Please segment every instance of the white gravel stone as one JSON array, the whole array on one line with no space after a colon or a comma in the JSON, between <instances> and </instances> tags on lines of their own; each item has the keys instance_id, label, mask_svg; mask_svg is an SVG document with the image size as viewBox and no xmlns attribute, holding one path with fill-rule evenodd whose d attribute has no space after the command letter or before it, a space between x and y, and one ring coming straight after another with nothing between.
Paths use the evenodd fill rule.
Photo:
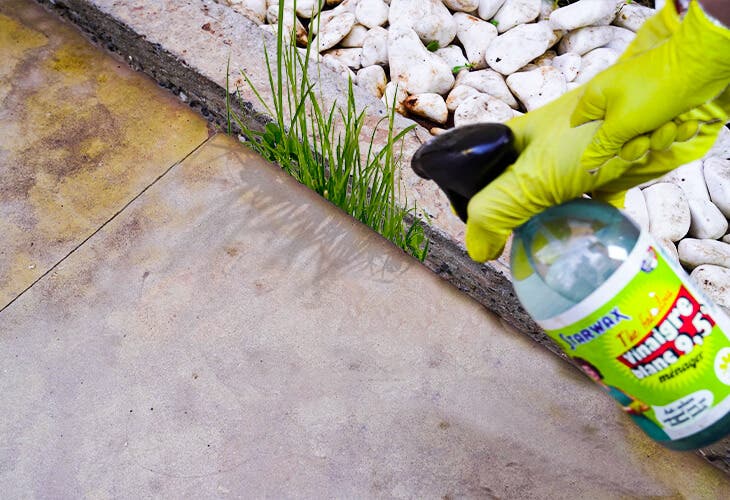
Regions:
<instances>
[{"instance_id":1,"label":"white gravel stone","mask_svg":"<svg viewBox=\"0 0 730 500\"><path fill-rule=\"evenodd\" d=\"M440 47L446 47L453 41L456 35L456 23L447 7L439 0L391 0L389 14L390 29L396 26L403 26L411 27L418 35L424 44L434 41L438 42Z\"/></svg>"},{"instance_id":2,"label":"white gravel stone","mask_svg":"<svg viewBox=\"0 0 730 500\"><path fill-rule=\"evenodd\" d=\"M563 74L567 82L571 82L575 79L582 64L582 59L580 55L570 52L554 57L552 61L552 65L560 70Z\"/></svg>"},{"instance_id":3,"label":"white gravel stone","mask_svg":"<svg viewBox=\"0 0 730 500\"><path fill-rule=\"evenodd\" d=\"M548 21L550 15L557 7L556 3L552 0L541 0L541 9L538 18L539 21Z\"/></svg>"},{"instance_id":4,"label":"white gravel stone","mask_svg":"<svg viewBox=\"0 0 730 500\"><path fill-rule=\"evenodd\" d=\"M478 17L484 20L491 20L500 8L505 2L505 0L480 0L477 12Z\"/></svg>"},{"instance_id":5,"label":"white gravel stone","mask_svg":"<svg viewBox=\"0 0 730 500\"><path fill-rule=\"evenodd\" d=\"M388 21L389 13L389 6L381 0L358 0L355 12L357 22L369 28L373 28L378 26L382 26Z\"/></svg>"},{"instance_id":6,"label":"white gravel stone","mask_svg":"<svg viewBox=\"0 0 730 500\"><path fill-rule=\"evenodd\" d=\"M659 245L664 252L665 256L676 263L680 262L677 248L674 242L668 239L664 238L655 239Z\"/></svg>"},{"instance_id":7,"label":"white gravel stone","mask_svg":"<svg viewBox=\"0 0 730 500\"><path fill-rule=\"evenodd\" d=\"M481 69L486 67L485 53L488 46L497 36L497 28L493 25L474 16L461 12L456 12L453 17L457 26L457 37L464 48L468 62L476 69Z\"/></svg>"},{"instance_id":8,"label":"white gravel stone","mask_svg":"<svg viewBox=\"0 0 730 500\"><path fill-rule=\"evenodd\" d=\"M523 104L528 112L542 106L555 99L566 92L567 87L565 78L562 72L557 68L550 66L544 66L532 71L515 73L507 77L506 82L508 86Z\"/></svg>"},{"instance_id":9,"label":"white gravel stone","mask_svg":"<svg viewBox=\"0 0 730 500\"><path fill-rule=\"evenodd\" d=\"M388 31L388 50L391 81L398 81L409 94L435 93L445 94L453 87L454 79L451 69L441 58L426 49L413 29L402 25L390 27Z\"/></svg>"},{"instance_id":10,"label":"white gravel stone","mask_svg":"<svg viewBox=\"0 0 730 500\"><path fill-rule=\"evenodd\" d=\"M384 94L387 83L387 78L384 69L378 65L373 65L360 69L357 73L357 84L377 98L381 98Z\"/></svg>"},{"instance_id":11,"label":"white gravel stone","mask_svg":"<svg viewBox=\"0 0 730 500\"><path fill-rule=\"evenodd\" d=\"M443 0L443 3L450 9L454 11L461 12L471 13L477 10L480 4L480 0Z\"/></svg>"},{"instance_id":12,"label":"white gravel stone","mask_svg":"<svg viewBox=\"0 0 730 500\"><path fill-rule=\"evenodd\" d=\"M283 16L282 24L285 30L284 35L284 39L290 39L290 35L295 26L295 34L297 43L303 45L307 43L308 39L306 30L301 22L295 14L293 10L285 8L283 12L284 18ZM272 5L267 10L267 21L272 25L277 25L279 16L278 5Z\"/></svg>"},{"instance_id":13,"label":"white gravel stone","mask_svg":"<svg viewBox=\"0 0 730 500\"><path fill-rule=\"evenodd\" d=\"M322 6L322 0L297 0L296 5L296 12L298 16L305 19L309 19L315 15L318 14ZM294 2L291 2L292 7Z\"/></svg>"},{"instance_id":14,"label":"white gravel stone","mask_svg":"<svg viewBox=\"0 0 730 500\"><path fill-rule=\"evenodd\" d=\"M229 5L236 11L244 15L261 23L262 23L266 20L267 7L266 0L229 0Z\"/></svg>"},{"instance_id":15,"label":"white gravel stone","mask_svg":"<svg viewBox=\"0 0 730 500\"><path fill-rule=\"evenodd\" d=\"M467 85L457 85L450 92L446 100L447 109L452 112L456 110L460 104L469 98L483 94L476 89Z\"/></svg>"},{"instance_id":16,"label":"white gravel stone","mask_svg":"<svg viewBox=\"0 0 730 500\"><path fill-rule=\"evenodd\" d=\"M352 29L344 39L340 42L340 46L344 48L362 48L363 44L368 32L368 28L360 24L355 24Z\"/></svg>"},{"instance_id":17,"label":"white gravel stone","mask_svg":"<svg viewBox=\"0 0 730 500\"><path fill-rule=\"evenodd\" d=\"M411 113L422 117L443 125L448 119L448 110L444 99L440 94L430 93L411 95L404 100L404 107Z\"/></svg>"},{"instance_id":18,"label":"white gravel stone","mask_svg":"<svg viewBox=\"0 0 730 500\"><path fill-rule=\"evenodd\" d=\"M646 201L642 192L638 187L635 187L630 189L626 192L624 212L644 231L649 231L649 218L646 203Z\"/></svg>"},{"instance_id":19,"label":"white gravel stone","mask_svg":"<svg viewBox=\"0 0 730 500\"><path fill-rule=\"evenodd\" d=\"M356 80L356 75L351 68L344 63L339 59L328 54L324 54L321 56L321 60L324 65L332 70L336 73L340 75L344 79L351 79L354 83Z\"/></svg>"},{"instance_id":20,"label":"white gravel stone","mask_svg":"<svg viewBox=\"0 0 730 500\"><path fill-rule=\"evenodd\" d=\"M614 21L615 25L628 29L635 32L639 29L648 18L653 16L656 12L654 9L635 3L623 4Z\"/></svg>"},{"instance_id":21,"label":"white gravel stone","mask_svg":"<svg viewBox=\"0 0 730 500\"><path fill-rule=\"evenodd\" d=\"M643 192L646 202L650 223L650 232L659 239L665 238L675 242L683 238L689 230L691 219L689 205L684 191L678 186L672 183L660 182L646 188Z\"/></svg>"},{"instance_id":22,"label":"white gravel stone","mask_svg":"<svg viewBox=\"0 0 730 500\"><path fill-rule=\"evenodd\" d=\"M590 26L577 29L563 36L558 46L558 53L563 54L571 52L581 55L585 54L594 49L605 45L611 41L614 37L614 31L612 26Z\"/></svg>"},{"instance_id":23,"label":"white gravel stone","mask_svg":"<svg viewBox=\"0 0 730 500\"><path fill-rule=\"evenodd\" d=\"M722 128L715 143L708 153L706 157L720 157L724 159L730 159L730 130L727 126Z\"/></svg>"},{"instance_id":24,"label":"white gravel stone","mask_svg":"<svg viewBox=\"0 0 730 500\"><path fill-rule=\"evenodd\" d=\"M513 95L506 84L503 76L495 71L488 69L482 70L459 73L456 79L455 85L464 85L472 87L482 93L488 94L501 100L513 108L517 108L518 104Z\"/></svg>"},{"instance_id":25,"label":"white gravel stone","mask_svg":"<svg viewBox=\"0 0 730 500\"><path fill-rule=\"evenodd\" d=\"M406 109L403 104L408 95L401 85L394 81L391 81L387 83L382 99L381 99L388 109L395 108L395 111L401 114L406 114Z\"/></svg>"},{"instance_id":26,"label":"white gravel stone","mask_svg":"<svg viewBox=\"0 0 730 500\"><path fill-rule=\"evenodd\" d=\"M589 52L583 56L580 69L574 81L577 83L585 83L602 71L615 63L620 54L615 50L607 48L598 48Z\"/></svg>"},{"instance_id":27,"label":"white gravel stone","mask_svg":"<svg viewBox=\"0 0 730 500\"><path fill-rule=\"evenodd\" d=\"M710 198L707 187L705 183L703 171L703 160L697 160L681 166L666 174L658 180L661 182L670 182L679 186L683 189L688 198L695 198L699 199L710 200Z\"/></svg>"},{"instance_id":28,"label":"white gravel stone","mask_svg":"<svg viewBox=\"0 0 730 500\"><path fill-rule=\"evenodd\" d=\"M705 160L703 165L704 169L704 176L709 192L710 198L712 201L726 217L730 218L730 161L723 158L713 157Z\"/></svg>"},{"instance_id":29,"label":"white gravel stone","mask_svg":"<svg viewBox=\"0 0 730 500\"><path fill-rule=\"evenodd\" d=\"M455 127L459 127L476 123L487 123L494 122L503 123L512 118L514 115L513 111L508 105L496 98L486 94L482 94L467 99L458 106L454 113L454 121Z\"/></svg>"},{"instance_id":30,"label":"white gravel stone","mask_svg":"<svg viewBox=\"0 0 730 500\"><path fill-rule=\"evenodd\" d=\"M362 48L340 48L336 49L331 49L323 54L336 59L351 69L356 71L362 67L361 60L362 52Z\"/></svg>"},{"instance_id":31,"label":"white gravel stone","mask_svg":"<svg viewBox=\"0 0 730 500\"><path fill-rule=\"evenodd\" d=\"M349 12L345 12L332 17L330 20L323 28L320 28L319 32L312 42L318 51L322 52L335 46L350 33L356 22L355 15Z\"/></svg>"},{"instance_id":32,"label":"white gravel stone","mask_svg":"<svg viewBox=\"0 0 730 500\"><path fill-rule=\"evenodd\" d=\"M551 13L549 20L554 29L559 30L571 30L586 26L605 24L610 24L617 12L619 7L624 3L623 0L579 0L579 1L556 10Z\"/></svg>"},{"instance_id":33,"label":"white gravel stone","mask_svg":"<svg viewBox=\"0 0 730 500\"><path fill-rule=\"evenodd\" d=\"M448 66L452 68L465 66L468 62L461 47L454 45L453 45L435 50L435 54L442 58ZM466 69L461 71L467 71Z\"/></svg>"},{"instance_id":34,"label":"white gravel stone","mask_svg":"<svg viewBox=\"0 0 730 500\"><path fill-rule=\"evenodd\" d=\"M690 276L705 294L718 305L726 308L730 307L730 269L721 266L711 265L701 265L693 270Z\"/></svg>"},{"instance_id":35,"label":"white gravel stone","mask_svg":"<svg viewBox=\"0 0 730 500\"><path fill-rule=\"evenodd\" d=\"M486 61L489 66L504 75L513 73L544 53L549 47L554 37L553 31L545 21L536 23L520 25L495 38L488 47L486 53Z\"/></svg>"},{"instance_id":36,"label":"white gravel stone","mask_svg":"<svg viewBox=\"0 0 730 500\"><path fill-rule=\"evenodd\" d=\"M728 234L724 236L723 237L721 240L726 243L730 243L730 234Z\"/></svg>"},{"instance_id":37,"label":"white gravel stone","mask_svg":"<svg viewBox=\"0 0 730 500\"><path fill-rule=\"evenodd\" d=\"M708 264L721 266L726 268L730 268L730 244L714 240L706 239L702 239L684 238L678 245L679 258L684 267L691 270L698 266Z\"/></svg>"},{"instance_id":38,"label":"white gravel stone","mask_svg":"<svg viewBox=\"0 0 730 500\"><path fill-rule=\"evenodd\" d=\"M532 64L538 67L551 66L553 59L557 56L556 52L552 50L548 50L542 55L535 59L531 64ZM538 68L533 68L536 69Z\"/></svg>"},{"instance_id":39,"label":"white gravel stone","mask_svg":"<svg viewBox=\"0 0 730 500\"><path fill-rule=\"evenodd\" d=\"M726 218L714 203L706 199L689 198L688 201L690 209L691 219L691 224L688 235L695 238L706 239L717 239L723 236L727 232L728 226L728 222Z\"/></svg>"},{"instance_id":40,"label":"white gravel stone","mask_svg":"<svg viewBox=\"0 0 730 500\"><path fill-rule=\"evenodd\" d=\"M388 30L381 27L376 27L368 31L363 42L362 63L363 67L374 65L388 65Z\"/></svg>"},{"instance_id":41,"label":"white gravel stone","mask_svg":"<svg viewBox=\"0 0 730 500\"><path fill-rule=\"evenodd\" d=\"M499 33L503 33L516 26L531 22L537 18L540 13L541 5L541 0L505 0L505 1L493 18L496 24L497 29Z\"/></svg>"},{"instance_id":42,"label":"white gravel stone","mask_svg":"<svg viewBox=\"0 0 730 500\"><path fill-rule=\"evenodd\" d=\"M634 39L636 35L633 31L615 26L610 26L613 33L612 38L605 46L606 48L610 48L622 53L625 51L628 46Z\"/></svg>"}]
</instances>

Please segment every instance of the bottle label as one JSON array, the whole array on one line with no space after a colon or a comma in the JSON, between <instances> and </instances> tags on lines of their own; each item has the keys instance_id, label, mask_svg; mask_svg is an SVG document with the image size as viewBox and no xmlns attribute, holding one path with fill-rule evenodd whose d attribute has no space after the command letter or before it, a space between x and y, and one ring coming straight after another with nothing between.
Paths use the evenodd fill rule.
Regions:
<instances>
[{"instance_id":1,"label":"bottle label","mask_svg":"<svg viewBox=\"0 0 730 500\"><path fill-rule=\"evenodd\" d=\"M676 440L690 436L710 426L730 411L730 321L724 313L705 297L682 269L665 255L663 250L646 234L642 234L625 262L606 282L583 301L562 314L539 322L548 334L586 374L612 396L645 432L658 441Z\"/></svg>"}]
</instances>

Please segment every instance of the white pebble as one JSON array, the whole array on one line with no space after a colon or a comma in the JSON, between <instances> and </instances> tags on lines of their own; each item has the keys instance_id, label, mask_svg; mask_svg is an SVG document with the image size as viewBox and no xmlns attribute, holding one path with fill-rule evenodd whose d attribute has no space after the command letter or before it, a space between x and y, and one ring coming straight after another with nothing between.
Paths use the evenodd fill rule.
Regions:
<instances>
[{"instance_id":1,"label":"white pebble","mask_svg":"<svg viewBox=\"0 0 730 500\"><path fill-rule=\"evenodd\" d=\"M691 222L691 218L689 206L685 193L680 187L674 184L664 182L660 182L648 187L643 191L646 201L650 224L650 232L659 239L665 238L675 242L683 238L688 232Z\"/></svg>"},{"instance_id":2,"label":"white pebble","mask_svg":"<svg viewBox=\"0 0 730 500\"><path fill-rule=\"evenodd\" d=\"M487 123L494 122L503 123L515 116L512 110L508 105L496 98L485 94L474 96L463 101L454 112L454 121L455 127L459 127L476 123Z\"/></svg>"},{"instance_id":3,"label":"white pebble","mask_svg":"<svg viewBox=\"0 0 730 500\"><path fill-rule=\"evenodd\" d=\"M716 205L707 199L688 198L691 217L691 223L688 235L695 238L706 239L717 239L723 236L727 232L728 226L728 221Z\"/></svg>"},{"instance_id":4,"label":"white pebble","mask_svg":"<svg viewBox=\"0 0 730 500\"><path fill-rule=\"evenodd\" d=\"M701 265L693 270L690 276L705 294L718 305L726 308L730 307L730 269L724 267L713 265Z\"/></svg>"},{"instance_id":5,"label":"white pebble","mask_svg":"<svg viewBox=\"0 0 730 500\"><path fill-rule=\"evenodd\" d=\"M730 161L723 158L716 157L706 158L703 165L704 173L704 178L708 188L710 197L712 201L726 217L730 218Z\"/></svg>"},{"instance_id":6,"label":"white pebble","mask_svg":"<svg viewBox=\"0 0 730 500\"><path fill-rule=\"evenodd\" d=\"M452 112L456 110L460 104L469 98L482 94L482 93L472 87L465 85L456 85L449 94L446 100L447 109Z\"/></svg>"},{"instance_id":7,"label":"white pebble","mask_svg":"<svg viewBox=\"0 0 730 500\"><path fill-rule=\"evenodd\" d=\"M518 104L513 95L510 91L502 75L490 69L459 73L456 79L455 85L464 85L472 87L480 92L488 94L501 100L513 108L517 108Z\"/></svg>"},{"instance_id":8,"label":"white pebble","mask_svg":"<svg viewBox=\"0 0 730 500\"><path fill-rule=\"evenodd\" d=\"M400 114L406 114L406 109L403 104L408 95L401 85L394 81L392 81L387 83L383 96L381 100L389 110L394 107L396 112Z\"/></svg>"},{"instance_id":9,"label":"white pebble","mask_svg":"<svg viewBox=\"0 0 730 500\"><path fill-rule=\"evenodd\" d=\"M355 11L357 22L369 28L373 28L379 26L383 26L388 20L389 6L382 1L384 0L358 0L358 1Z\"/></svg>"},{"instance_id":10,"label":"white pebble","mask_svg":"<svg viewBox=\"0 0 730 500\"><path fill-rule=\"evenodd\" d=\"M505 2L505 0L480 0L477 13L478 17L484 20L490 20L497 12L500 8Z\"/></svg>"},{"instance_id":11,"label":"white pebble","mask_svg":"<svg viewBox=\"0 0 730 500\"><path fill-rule=\"evenodd\" d=\"M607 48L598 48L589 52L583 56L580 69L575 80L576 83L584 83L590 80L596 75L613 64L618 58L620 54L615 50Z\"/></svg>"},{"instance_id":12,"label":"white pebble","mask_svg":"<svg viewBox=\"0 0 730 500\"><path fill-rule=\"evenodd\" d=\"M481 69L486 67L485 55L486 49L493 39L497 38L497 29L493 25L474 16L461 12L456 12L453 17L457 26L457 37L464 48L468 62L476 69Z\"/></svg>"},{"instance_id":13,"label":"white pebble","mask_svg":"<svg viewBox=\"0 0 730 500\"><path fill-rule=\"evenodd\" d=\"M623 0L618 1L614 0L579 0L579 1L556 10L551 13L549 20L554 29L559 30L571 30L586 26L604 24L610 24L617 12L619 7L624 3Z\"/></svg>"},{"instance_id":14,"label":"white pebble","mask_svg":"<svg viewBox=\"0 0 730 500\"><path fill-rule=\"evenodd\" d=\"M355 24L352 29L348 34L340 43L341 47L348 48L362 48L363 44L368 32L368 28L360 24Z\"/></svg>"},{"instance_id":15,"label":"white pebble","mask_svg":"<svg viewBox=\"0 0 730 500\"><path fill-rule=\"evenodd\" d=\"M374 65L388 65L388 30L381 27L376 27L368 31L363 41L362 63L363 67Z\"/></svg>"},{"instance_id":16,"label":"white pebble","mask_svg":"<svg viewBox=\"0 0 730 500\"><path fill-rule=\"evenodd\" d=\"M613 33L612 39L604 46L607 48L611 48L622 54L637 35L635 33L627 29L614 26L609 26Z\"/></svg>"},{"instance_id":17,"label":"white pebble","mask_svg":"<svg viewBox=\"0 0 730 500\"><path fill-rule=\"evenodd\" d=\"M649 218L646 203L646 201L642 192L638 187L630 188L626 193L625 200L624 212L639 226L642 231L649 231Z\"/></svg>"},{"instance_id":18,"label":"white pebble","mask_svg":"<svg viewBox=\"0 0 730 500\"><path fill-rule=\"evenodd\" d=\"M476 11L480 3L480 0L443 0L443 3L450 9L459 12L463 12L470 13Z\"/></svg>"},{"instance_id":19,"label":"white pebble","mask_svg":"<svg viewBox=\"0 0 730 500\"><path fill-rule=\"evenodd\" d=\"M403 25L390 27L388 35L388 50L391 81L398 81L409 94L433 93L445 94L453 87L454 79L451 69L441 58L426 49L413 29Z\"/></svg>"},{"instance_id":20,"label":"white pebble","mask_svg":"<svg viewBox=\"0 0 730 500\"><path fill-rule=\"evenodd\" d=\"M542 106L555 99L566 92L567 87L565 78L562 72L557 68L550 66L545 66L532 71L515 73L507 77L506 82L508 86L523 104L528 112Z\"/></svg>"},{"instance_id":21,"label":"white pebble","mask_svg":"<svg viewBox=\"0 0 730 500\"><path fill-rule=\"evenodd\" d=\"M263 24L266 18L267 9L266 0L229 0L229 5L236 11Z\"/></svg>"},{"instance_id":22,"label":"white pebble","mask_svg":"<svg viewBox=\"0 0 730 500\"><path fill-rule=\"evenodd\" d=\"M320 28L319 32L312 42L320 53L335 46L350 33L356 22L355 15L351 13L346 12L335 16L322 28Z\"/></svg>"},{"instance_id":23,"label":"white pebble","mask_svg":"<svg viewBox=\"0 0 730 500\"><path fill-rule=\"evenodd\" d=\"M433 121L440 124L444 124L448 118L448 112L445 101L441 95L433 93L425 93L410 96L406 98L403 104L408 111L416 115Z\"/></svg>"},{"instance_id":24,"label":"white pebble","mask_svg":"<svg viewBox=\"0 0 730 500\"><path fill-rule=\"evenodd\" d=\"M446 47L437 49L434 53L443 59L449 67L453 68L460 67L464 67L468 62L465 57L461 47L455 45L451 45Z\"/></svg>"},{"instance_id":25,"label":"white pebble","mask_svg":"<svg viewBox=\"0 0 730 500\"><path fill-rule=\"evenodd\" d=\"M614 38L614 32L611 26L589 26L572 31L564 36L561 40L558 46L558 51L561 55L570 52L582 55L596 48L604 46Z\"/></svg>"},{"instance_id":26,"label":"white pebble","mask_svg":"<svg viewBox=\"0 0 730 500\"><path fill-rule=\"evenodd\" d=\"M531 22L537 18L540 13L541 5L541 0L506 0L494 16L493 19L500 34L503 33L516 26Z\"/></svg>"},{"instance_id":27,"label":"white pebble","mask_svg":"<svg viewBox=\"0 0 730 500\"><path fill-rule=\"evenodd\" d=\"M339 48L337 49L332 49L322 54L334 58L351 69L356 71L362 67L361 63L362 49L360 48Z\"/></svg>"},{"instance_id":28,"label":"white pebble","mask_svg":"<svg viewBox=\"0 0 730 500\"><path fill-rule=\"evenodd\" d=\"M688 198L694 198L710 200L710 198L707 187L705 183L703 172L703 160L697 160L683 165L666 174L658 180L661 182L670 182L679 186L683 189Z\"/></svg>"},{"instance_id":29,"label":"white pebble","mask_svg":"<svg viewBox=\"0 0 730 500\"><path fill-rule=\"evenodd\" d=\"M553 31L545 21L536 23L520 25L495 38L488 47L486 53L486 61L489 66L504 75L513 73L544 53L550 45L554 37Z\"/></svg>"},{"instance_id":30,"label":"white pebble","mask_svg":"<svg viewBox=\"0 0 730 500\"><path fill-rule=\"evenodd\" d=\"M614 24L620 27L628 29L635 32L639 29L648 18L653 16L656 12L655 10L636 3L630 3L622 6L614 21Z\"/></svg>"},{"instance_id":31,"label":"white pebble","mask_svg":"<svg viewBox=\"0 0 730 500\"><path fill-rule=\"evenodd\" d=\"M656 240L660 247L663 251L663 255L667 258L677 263L680 262L677 248L674 242L668 239L664 238L660 238Z\"/></svg>"},{"instance_id":32,"label":"white pebble","mask_svg":"<svg viewBox=\"0 0 730 500\"><path fill-rule=\"evenodd\" d=\"M720 157L724 159L730 159L730 129L726 126L721 129L717 139L712 147L706 156L709 157Z\"/></svg>"},{"instance_id":33,"label":"white pebble","mask_svg":"<svg viewBox=\"0 0 730 500\"><path fill-rule=\"evenodd\" d=\"M730 269L730 244L714 240L686 238L679 242L678 247L680 261L686 268L691 270L701 265L708 264L722 266Z\"/></svg>"},{"instance_id":34,"label":"white pebble","mask_svg":"<svg viewBox=\"0 0 730 500\"><path fill-rule=\"evenodd\" d=\"M568 52L552 59L552 65L560 70L563 74L567 82L572 82L576 77L581 66L582 60L581 56L575 53Z\"/></svg>"},{"instance_id":35,"label":"white pebble","mask_svg":"<svg viewBox=\"0 0 730 500\"><path fill-rule=\"evenodd\" d=\"M357 84L362 87L372 95L380 99L384 94L387 83L386 75L384 69L378 65L373 65L360 69L357 73Z\"/></svg>"}]
</instances>

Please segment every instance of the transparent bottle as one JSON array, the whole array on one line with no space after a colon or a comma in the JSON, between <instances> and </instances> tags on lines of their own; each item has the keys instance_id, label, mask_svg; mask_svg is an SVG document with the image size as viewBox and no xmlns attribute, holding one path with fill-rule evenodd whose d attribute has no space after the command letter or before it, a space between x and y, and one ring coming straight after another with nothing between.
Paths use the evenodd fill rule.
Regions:
<instances>
[{"instance_id":1,"label":"transparent bottle","mask_svg":"<svg viewBox=\"0 0 730 500\"><path fill-rule=\"evenodd\" d=\"M668 448L680 450L696 449L714 442L730 432L730 321L691 283L686 273L646 234L618 210L606 204L586 199L577 199L545 210L514 231L511 255L511 269L514 288L524 308L585 374L613 398L645 433ZM453 130L424 145L414 156L412 167L421 176L435 180L446 193L460 217L465 221L467 201L517 159L511 131L503 125L484 124Z\"/></svg>"}]
</instances>

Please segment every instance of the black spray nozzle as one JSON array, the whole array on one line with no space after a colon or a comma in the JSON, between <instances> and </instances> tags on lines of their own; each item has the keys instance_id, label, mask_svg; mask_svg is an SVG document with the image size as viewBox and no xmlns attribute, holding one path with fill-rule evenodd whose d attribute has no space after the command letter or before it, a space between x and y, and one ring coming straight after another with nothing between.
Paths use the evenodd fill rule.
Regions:
<instances>
[{"instance_id":1,"label":"black spray nozzle","mask_svg":"<svg viewBox=\"0 0 730 500\"><path fill-rule=\"evenodd\" d=\"M453 129L434 138L419 148L412 159L411 165L414 171L421 177L435 181L446 194L461 220L467 222L467 206L470 199L496 178L510 165L516 161L518 154L515 148L513 132L507 126L497 123L483 123Z\"/></svg>"}]
</instances>

